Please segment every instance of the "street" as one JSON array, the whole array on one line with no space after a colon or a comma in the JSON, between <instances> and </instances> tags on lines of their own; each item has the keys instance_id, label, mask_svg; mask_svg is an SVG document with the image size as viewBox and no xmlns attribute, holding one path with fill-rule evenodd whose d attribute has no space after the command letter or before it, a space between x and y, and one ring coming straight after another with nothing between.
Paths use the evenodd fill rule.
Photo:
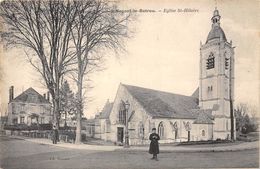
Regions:
<instances>
[{"instance_id":1,"label":"street","mask_svg":"<svg viewBox=\"0 0 260 169\"><path fill-rule=\"evenodd\" d=\"M4 136L0 136L0 148L1 152L0 157L0 164L2 168L7 169L15 168L19 169L26 168L44 169L51 168L93 168L103 169L114 168L187 168L228 168L232 167L237 168L258 168L259 164L258 159L258 149L232 152L215 152L193 153L163 153L159 154L159 161L150 160L151 155L145 152L130 152L118 151L108 152L84 150L78 150L63 148L47 145L29 142L24 140L11 138Z\"/></svg>"}]
</instances>

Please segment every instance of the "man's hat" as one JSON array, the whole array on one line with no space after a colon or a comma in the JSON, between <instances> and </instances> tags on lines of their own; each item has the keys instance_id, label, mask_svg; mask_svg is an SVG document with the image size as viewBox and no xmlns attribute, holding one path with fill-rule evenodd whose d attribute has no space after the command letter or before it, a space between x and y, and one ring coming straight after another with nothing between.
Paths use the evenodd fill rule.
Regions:
<instances>
[{"instance_id":1,"label":"man's hat","mask_svg":"<svg viewBox=\"0 0 260 169\"><path fill-rule=\"evenodd\" d=\"M156 130L156 128L152 128L152 130Z\"/></svg>"}]
</instances>

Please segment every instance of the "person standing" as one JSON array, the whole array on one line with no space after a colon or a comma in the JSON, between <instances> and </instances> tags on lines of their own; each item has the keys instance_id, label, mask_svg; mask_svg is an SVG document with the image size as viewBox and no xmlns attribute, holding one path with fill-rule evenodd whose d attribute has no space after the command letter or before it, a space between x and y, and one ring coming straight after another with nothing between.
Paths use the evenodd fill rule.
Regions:
<instances>
[{"instance_id":1,"label":"person standing","mask_svg":"<svg viewBox=\"0 0 260 169\"><path fill-rule=\"evenodd\" d=\"M153 127L152 132L149 137L149 140L151 140L149 151L150 154L153 154L153 157L151 159L153 160L154 158L157 162L158 161L157 154L159 154L159 145L158 140L160 140L160 138L158 134L156 132L156 128L154 128Z\"/></svg>"},{"instance_id":2,"label":"person standing","mask_svg":"<svg viewBox=\"0 0 260 169\"><path fill-rule=\"evenodd\" d=\"M56 131L56 126L53 126L52 133L52 138L53 144L56 144L57 142L56 138L56 134L55 129Z\"/></svg>"},{"instance_id":3,"label":"person standing","mask_svg":"<svg viewBox=\"0 0 260 169\"><path fill-rule=\"evenodd\" d=\"M53 144L57 144L58 138L59 137L58 134L58 130L55 125L53 128L52 134Z\"/></svg>"}]
</instances>

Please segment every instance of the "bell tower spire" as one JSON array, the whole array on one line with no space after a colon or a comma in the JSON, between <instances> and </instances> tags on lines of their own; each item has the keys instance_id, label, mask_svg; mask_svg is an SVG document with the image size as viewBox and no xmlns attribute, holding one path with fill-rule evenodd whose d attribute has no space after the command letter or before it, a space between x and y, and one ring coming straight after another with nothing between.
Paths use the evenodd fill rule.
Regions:
<instances>
[{"instance_id":1,"label":"bell tower spire","mask_svg":"<svg viewBox=\"0 0 260 169\"><path fill-rule=\"evenodd\" d=\"M211 18L212 22L212 27L215 26L219 26L220 24L220 20L221 16L219 14L219 10L218 12L217 7L215 7L215 9L213 13L213 17Z\"/></svg>"},{"instance_id":2,"label":"bell tower spire","mask_svg":"<svg viewBox=\"0 0 260 169\"><path fill-rule=\"evenodd\" d=\"M201 109L211 109L215 121L213 129L213 139L230 139L231 127L230 104L234 97L234 50L231 43L228 43L224 32L220 26L220 19L221 17L217 8L214 9L213 16L211 19L212 23L212 27L209 33L205 44L202 44L200 48L200 75L199 98L199 104Z\"/></svg>"}]
</instances>

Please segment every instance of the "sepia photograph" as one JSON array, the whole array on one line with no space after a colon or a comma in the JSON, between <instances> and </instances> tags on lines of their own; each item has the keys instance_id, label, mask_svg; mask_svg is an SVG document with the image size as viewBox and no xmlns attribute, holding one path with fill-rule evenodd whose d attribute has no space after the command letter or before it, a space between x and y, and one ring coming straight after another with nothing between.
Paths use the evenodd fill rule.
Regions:
<instances>
[{"instance_id":1,"label":"sepia photograph","mask_svg":"<svg viewBox=\"0 0 260 169\"><path fill-rule=\"evenodd\" d=\"M186 168L259 168L260 80L260 39L259 0L163 0L159 1L153 0L0 0L0 7L0 169L163 169Z\"/></svg>"}]
</instances>

